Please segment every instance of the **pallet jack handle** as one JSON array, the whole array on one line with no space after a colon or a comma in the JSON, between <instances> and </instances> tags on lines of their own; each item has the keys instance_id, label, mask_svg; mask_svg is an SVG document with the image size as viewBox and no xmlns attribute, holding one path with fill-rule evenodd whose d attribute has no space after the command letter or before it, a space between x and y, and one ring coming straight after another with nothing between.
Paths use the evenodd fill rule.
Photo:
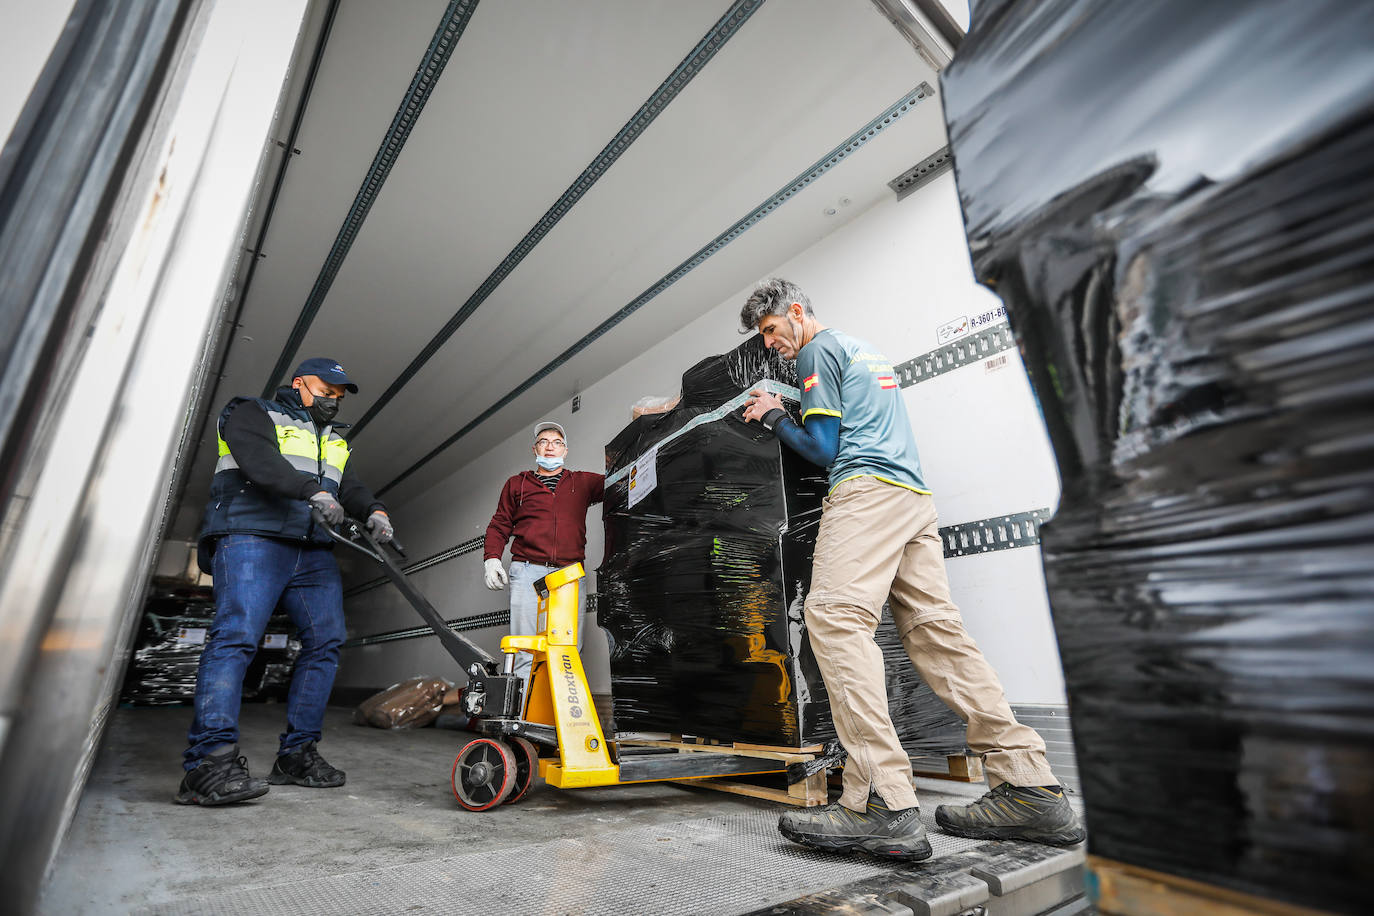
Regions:
<instances>
[{"instance_id":1,"label":"pallet jack handle","mask_svg":"<svg viewBox=\"0 0 1374 916\"><path fill-rule=\"evenodd\" d=\"M452 630L425 596L414 586L394 559L368 533L364 525L351 517L346 517L339 527L344 534L328 523L318 508L310 507L315 522L335 541L361 553L379 564L386 575L433 631L447 651L471 679L500 673L501 666L492 656L474 643ZM401 548L393 543L399 554Z\"/></svg>"}]
</instances>

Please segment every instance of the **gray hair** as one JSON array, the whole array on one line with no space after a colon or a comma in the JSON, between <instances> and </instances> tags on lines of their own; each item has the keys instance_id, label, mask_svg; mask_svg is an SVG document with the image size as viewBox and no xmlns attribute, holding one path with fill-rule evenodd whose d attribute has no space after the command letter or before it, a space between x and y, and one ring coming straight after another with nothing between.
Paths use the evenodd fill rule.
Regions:
<instances>
[{"instance_id":1,"label":"gray hair","mask_svg":"<svg viewBox=\"0 0 1374 916\"><path fill-rule=\"evenodd\" d=\"M796 284L781 278L774 277L758 285L742 307L740 315L741 333L749 333L756 332L760 321L766 316L785 314L793 302L800 303L806 316L815 317L809 298Z\"/></svg>"}]
</instances>

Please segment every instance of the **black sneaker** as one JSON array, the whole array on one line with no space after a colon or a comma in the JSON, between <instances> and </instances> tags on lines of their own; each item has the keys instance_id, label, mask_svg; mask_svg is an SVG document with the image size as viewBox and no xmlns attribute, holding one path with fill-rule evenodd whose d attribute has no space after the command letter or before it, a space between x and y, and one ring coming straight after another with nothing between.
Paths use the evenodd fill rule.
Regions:
<instances>
[{"instance_id":1,"label":"black sneaker","mask_svg":"<svg viewBox=\"0 0 1374 916\"><path fill-rule=\"evenodd\" d=\"M345 784L345 773L328 764L317 751L315 743L312 741L286 754L278 756L268 779L273 785L293 784L314 788L339 787Z\"/></svg>"},{"instance_id":2,"label":"black sneaker","mask_svg":"<svg viewBox=\"0 0 1374 916\"><path fill-rule=\"evenodd\" d=\"M193 804L205 806L223 805L259 797L270 791L266 780L251 777L246 765L246 758L238 755L238 747L234 745L217 754L208 755L193 769L186 772L175 799L178 804Z\"/></svg>"},{"instance_id":3,"label":"black sneaker","mask_svg":"<svg viewBox=\"0 0 1374 916\"><path fill-rule=\"evenodd\" d=\"M971 804L964 806L939 806L935 812L936 821L943 830L957 836L971 838L1005 840L1023 840L1057 846L1070 846L1084 841L1086 833L1060 787L1016 787L1004 782Z\"/></svg>"},{"instance_id":4,"label":"black sneaker","mask_svg":"<svg viewBox=\"0 0 1374 916\"><path fill-rule=\"evenodd\" d=\"M825 851L844 852L858 849L879 857L915 861L929 858L933 851L919 816L919 807L913 807L894 811L889 809L877 793L870 793L865 812L859 813L837 804L815 809L785 812L779 819L779 830L784 837L800 844Z\"/></svg>"}]
</instances>

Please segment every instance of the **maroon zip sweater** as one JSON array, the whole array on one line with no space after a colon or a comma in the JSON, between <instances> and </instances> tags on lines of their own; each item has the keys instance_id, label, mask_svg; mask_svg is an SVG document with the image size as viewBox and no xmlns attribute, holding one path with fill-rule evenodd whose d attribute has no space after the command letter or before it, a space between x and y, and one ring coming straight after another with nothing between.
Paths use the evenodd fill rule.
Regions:
<instances>
[{"instance_id":1,"label":"maroon zip sweater","mask_svg":"<svg viewBox=\"0 0 1374 916\"><path fill-rule=\"evenodd\" d=\"M550 491L531 469L510 478L502 488L497 507L485 533L484 559L501 558L509 538L514 537L511 553L514 559L556 567L584 561L586 544L586 516L589 505L603 501L604 479L602 474L580 471L565 471L554 491Z\"/></svg>"}]
</instances>

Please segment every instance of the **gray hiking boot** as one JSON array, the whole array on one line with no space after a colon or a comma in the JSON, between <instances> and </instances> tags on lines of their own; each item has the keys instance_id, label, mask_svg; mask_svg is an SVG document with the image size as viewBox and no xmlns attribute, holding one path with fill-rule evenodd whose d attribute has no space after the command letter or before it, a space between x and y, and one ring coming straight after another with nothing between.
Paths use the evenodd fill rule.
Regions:
<instances>
[{"instance_id":1,"label":"gray hiking boot","mask_svg":"<svg viewBox=\"0 0 1374 916\"><path fill-rule=\"evenodd\" d=\"M879 857L915 861L929 858L933 851L919 816L919 807L913 807L894 811L889 809L877 793L870 793L865 812L856 812L838 804L820 808L785 812L779 819L779 830L787 839L809 847L832 852L864 851Z\"/></svg>"},{"instance_id":2,"label":"gray hiking boot","mask_svg":"<svg viewBox=\"0 0 1374 916\"><path fill-rule=\"evenodd\" d=\"M1082 842L1087 834L1060 787L1016 787L1004 782L971 804L964 806L939 805L935 814L937 824L947 833L968 838L1005 840L1023 840L1057 846L1068 846Z\"/></svg>"}]
</instances>

